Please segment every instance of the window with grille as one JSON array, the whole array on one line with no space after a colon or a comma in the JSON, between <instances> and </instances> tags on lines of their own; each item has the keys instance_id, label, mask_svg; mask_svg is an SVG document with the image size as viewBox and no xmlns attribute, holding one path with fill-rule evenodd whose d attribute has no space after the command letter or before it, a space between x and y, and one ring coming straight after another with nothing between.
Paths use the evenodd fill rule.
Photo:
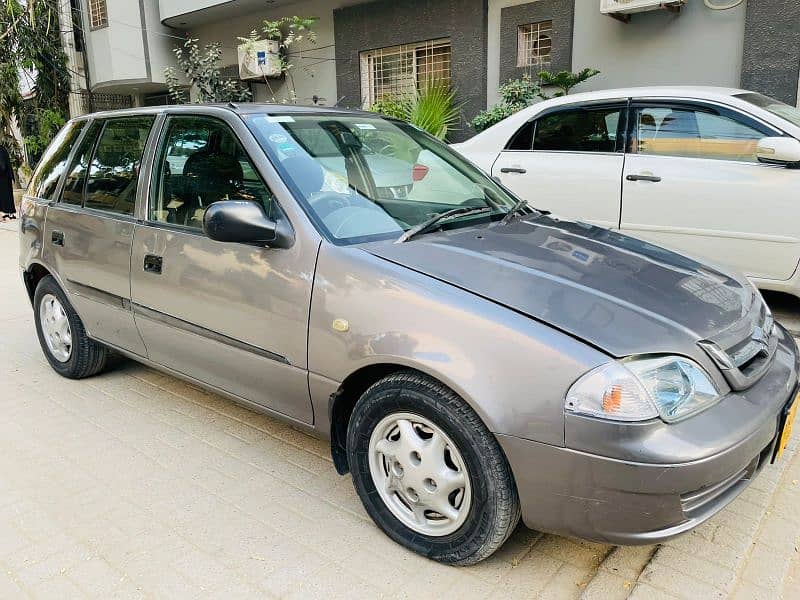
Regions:
<instances>
[{"instance_id":1,"label":"window with grille","mask_svg":"<svg viewBox=\"0 0 800 600\"><path fill-rule=\"evenodd\" d=\"M552 38L552 21L544 21L518 26L518 44L517 67L533 67L540 68L549 67L551 60Z\"/></svg>"},{"instance_id":2,"label":"window with grille","mask_svg":"<svg viewBox=\"0 0 800 600\"><path fill-rule=\"evenodd\" d=\"M450 83L451 45L449 38L384 48L361 53L362 97L365 109L372 106L375 102L390 98L400 98L422 88L430 82L439 82Z\"/></svg>"},{"instance_id":3,"label":"window with grille","mask_svg":"<svg viewBox=\"0 0 800 600\"><path fill-rule=\"evenodd\" d=\"M90 28L93 30L103 28L108 26L108 17L106 0L88 0Z\"/></svg>"}]
</instances>

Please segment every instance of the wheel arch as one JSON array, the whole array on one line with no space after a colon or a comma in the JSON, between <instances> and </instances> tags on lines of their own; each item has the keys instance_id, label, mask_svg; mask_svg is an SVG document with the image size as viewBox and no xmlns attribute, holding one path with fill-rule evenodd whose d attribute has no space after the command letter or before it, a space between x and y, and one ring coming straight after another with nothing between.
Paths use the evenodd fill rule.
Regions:
<instances>
[{"instance_id":1,"label":"wheel arch","mask_svg":"<svg viewBox=\"0 0 800 600\"><path fill-rule=\"evenodd\" d=\"M45 266L38 262L32 262L23 273L23 279L30 302L33 304L35 291L39 283L44 277L49 276L53 277L55 279L59 286L63 288L58 278Z\"/></svg>"},{"instance_id":2,"label":"wheel arch","mask_svg":"<svg viewBox=\"0 0 800 600\"><path fill-rule=\"evenodd\" d=\"M347 429L356 403L367 389L385 377L398 372L414 372L434 380L449 388L473 409L492 432L493 428L487 421L485 412L447 379L418 366L397 362L381 362L365 365L350 373L341 383L338 388L330 397L328 414L330 426L331 455L337 472L342 475L350 472L347 457Z\"/></svg>"}]
</instances>

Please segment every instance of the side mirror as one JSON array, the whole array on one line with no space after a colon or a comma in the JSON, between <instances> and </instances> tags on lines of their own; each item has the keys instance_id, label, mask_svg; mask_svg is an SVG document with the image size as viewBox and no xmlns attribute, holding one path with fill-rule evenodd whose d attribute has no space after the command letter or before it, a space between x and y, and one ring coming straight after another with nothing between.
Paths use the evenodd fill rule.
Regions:
<instances>
[{"instance_id":1,"label":"side mirror","mask_svg":"<svg viewBox=\"0 0 800 600\"><path fill-rule=\"evenodd\" d=\"M268 218L260 204L251 201L233 200L226 200L213 203L206 209L203 220L203 227L206 234L210 239L221 242L229 242L260 246L265 246L279 248L288 248L294 243L294 237L286 221L276 221Z\"/></svg>"},{"instance_id":2,"label":"side mirror","mask_svg":"<svg viewBox=\"0 0 800 600\"><path fill-rule=\"evenodd\" d=\"M760 140L757 145L756 154L758 161L769 164L776 164L791 167L800 167L800 141L791 137L767 137Z\"/></svg>"}]
</instances>

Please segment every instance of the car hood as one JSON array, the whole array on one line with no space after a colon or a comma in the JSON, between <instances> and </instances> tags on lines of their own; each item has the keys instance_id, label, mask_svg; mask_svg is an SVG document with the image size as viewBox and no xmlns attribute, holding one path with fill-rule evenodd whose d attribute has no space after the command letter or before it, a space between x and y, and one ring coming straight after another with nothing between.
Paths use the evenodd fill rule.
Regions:
<instances>
[{"instance_id":1,"label":"car hood","mask_svg":"<svg viewBox=\"0 0 800 600\"><path fill-rule=\"evenodd\" d=\"M760 315L761 298L745 280L651 244L607 229L548 216L531 216L505 225L498 223L422 235L402 244L386 241L364 244L360 247L374 255L474 293L560 329L615 356L654 352L692 353L698 340L710 339L727 349L750 335Z\"/></svg>"}]
</instances>

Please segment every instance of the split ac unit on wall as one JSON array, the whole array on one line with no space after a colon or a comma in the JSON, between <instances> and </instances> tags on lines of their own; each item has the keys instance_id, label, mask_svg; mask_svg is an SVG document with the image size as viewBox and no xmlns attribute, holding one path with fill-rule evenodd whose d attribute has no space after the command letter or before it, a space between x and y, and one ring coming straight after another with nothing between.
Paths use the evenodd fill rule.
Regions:
<instances>
[{"instance_id":1,"label":"split ac unit on wall","mask_svg":"<svg viewBox=\"0 0 800 600\"><path fill-rule=\"evenodd\" d=\"M666 7L678 7L685 3L686 0L601 0L601 12L605 14L629 14L658 9Z\"/></svg>"},{"instance_id":2,"label":"split ac unit on wall","mask_svg":"<svg viewBox=\"0 0 800 600\"><path fill-rule=\"evenodd\" d=\"M274 40L260 40L250 44L243 44L238 47L239 76L243 80L263 79L265 77L277 77L281 75L281 68L278 42Z\"/></svg>"}]
</instances>

